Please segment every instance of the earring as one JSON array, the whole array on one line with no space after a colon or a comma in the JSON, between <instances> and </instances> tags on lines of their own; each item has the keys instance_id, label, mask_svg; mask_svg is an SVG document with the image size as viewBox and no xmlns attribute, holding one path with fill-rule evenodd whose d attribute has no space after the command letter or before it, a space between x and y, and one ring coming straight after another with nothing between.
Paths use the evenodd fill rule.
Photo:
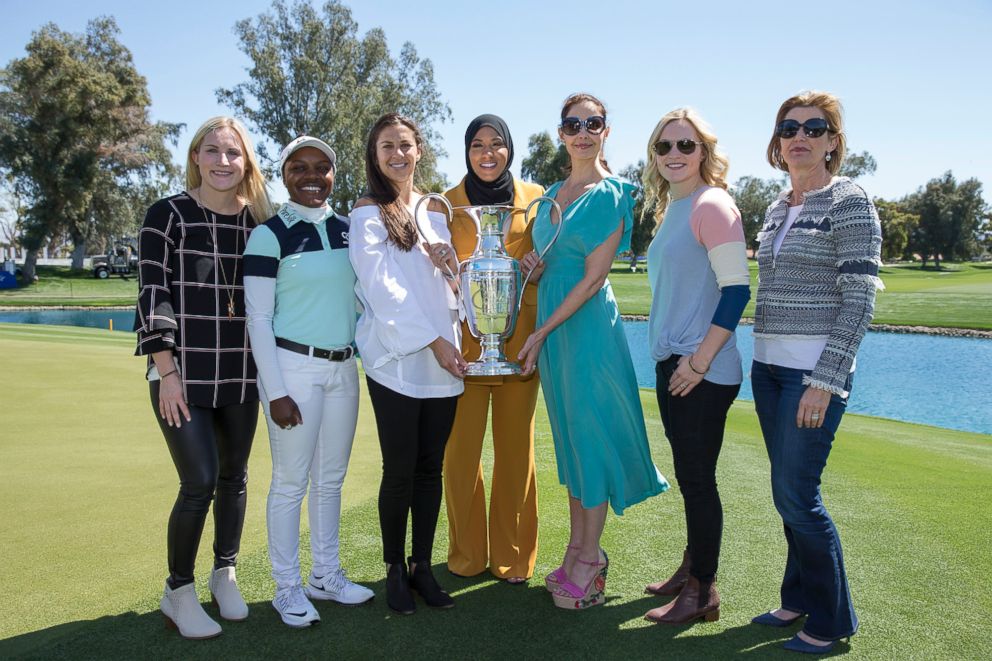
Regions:
<instances>
[{"instance_id":1,"label":"earring","mask_svg":"<svg viewBox=\"0 0 992 661\"><path fill-rule=\"evenodd\" d=\"M828 163L831 159L831 155L828 151L828 153L826 153L825 159Z\"/></svg>"}]
</instances>

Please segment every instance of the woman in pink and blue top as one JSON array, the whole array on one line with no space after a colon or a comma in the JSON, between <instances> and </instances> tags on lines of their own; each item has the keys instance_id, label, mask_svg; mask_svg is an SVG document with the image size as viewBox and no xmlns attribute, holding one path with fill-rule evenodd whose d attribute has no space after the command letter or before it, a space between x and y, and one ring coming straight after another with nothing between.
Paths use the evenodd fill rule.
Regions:
<instances>
[{"instance_id":1,"label":"woman in pink and blue top","mask_svg":"<svg viewBox=\"0 0 992 661\"><path fill-rule=\"evenodd\" d=\"M649 345L656 364L657 397L664 428L672 450L678 485L684 499L688 541L681 565L670 579L647 586L646 593L676 597L673 601L647 612L646 619L659 623L681 624L701 618L711 622L719 618L720 598L715 586L723 523L722 507L716 482L716 466L722 444L727 412L737 395L742 381L742 369L734 332L751 293L741 216L726 188L727 159L717 149L717 139L695 111L681 107L661 118L648 141L648 163L642 175L648 206L654 201L659 227L648 251L648 269L653 298L649 324Z\"/></svg>"}]
</instances>

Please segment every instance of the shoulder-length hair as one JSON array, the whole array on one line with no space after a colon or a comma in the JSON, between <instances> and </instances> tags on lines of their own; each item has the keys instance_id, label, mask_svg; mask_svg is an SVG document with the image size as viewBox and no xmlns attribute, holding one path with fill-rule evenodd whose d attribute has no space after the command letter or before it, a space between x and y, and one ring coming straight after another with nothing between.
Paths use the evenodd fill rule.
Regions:
<instances>
[{"instance_id":1,"label":"shoulder-length hair","mask_svg":"<svg viewBox=\"0 0 992 661\"><path fill-rule=\"evenodd\" d=\"M585 102L591 103L600 113L606 122L607 118L607 111L605 105L601 100L589 93L580 92L572 94L566 98L562 105L560 113L560 119L562 122L568 117L568 113L572 106ZM612 172L604 155L601 150L599 162L607 172ZM569 160L562 168L565 175L568 176L571 172L571 159L569 155Z\"/></svg>"},{"instance_id":2,"label":"shoulder-length hair","mask_svg":"<svg viewBox=\"0 0 992 661\"><path fill-rule=\"evenodd\" d=\"M260 223L271 217L274 212L268 194L265 180L258 163L253 144L244 125L232 116L218 116L209 119L198 128L193 137L187 153L185 178L187 191L202 186L202 179L199 168L193 158L193 154L199 151L206 134L221 128L227 128L233 131L241 142L245 160L245 169L244 176L237 189L237 195L248 207L255 222Z\"/></svg>"},{"instance_id":3,"label":"shoulder-length hair","mask_svg":"<svg viewBox=\"0 0 992 661\"><path fill-rule=\"evenodd\" d=\"M828 133L837 139L837 146L830 154L831 158L825 164L828 171L834 176L839 172L846 154L846 136L843 129L843 107L838 96L828 92L812 90L798 93L783 102L777 113L772 135L767 150L767 160L774 167L788 173L789 169L781 154L781 141L774 129L785 117L788 112L797 107L811 107L819 109L828 123Z\"/></svg>"},{"instance_id":4,"label":"shoulder-length hair","mask_svg":"<svg viewBox=\"0 0 992 661\"><path fill-rule=\"evenodd\" d=\"M653 146L660 138L662 132L669 123L676 121L684 121L692 126L702 144L702 160L700 164L700 176L707 185L727 189L727 175L729 167L729 160L718 147L718 140L710 127L697 111L688 107L674 109L663 116L650 135L647 145L647 159L641 178L645 193L645 209L654 205L654 218L659 225L671 200L670 183L660 175L656 162Z\"/></svg>"},{"instance_id":5,"label":"shoulder-length hair","mask_svg":"<svg viewBox=\"0 0 992 661\"><path fill-rule=\"evenodd\" d=\"M416 146L423 154L424 146L423 136L414 120L398 113L387 113L376 121L369 134L366 147L365 162L366 179L368 188L367 196L376 202L380 210L381 218L391 241L405 251L411 250L418 243L418 237L414 219L407 208L398 199L398 192L392 183L379 169L377 154L377 142L380 133L389 126L404 126L413 132Z\"/></svg>"}]
</instances>

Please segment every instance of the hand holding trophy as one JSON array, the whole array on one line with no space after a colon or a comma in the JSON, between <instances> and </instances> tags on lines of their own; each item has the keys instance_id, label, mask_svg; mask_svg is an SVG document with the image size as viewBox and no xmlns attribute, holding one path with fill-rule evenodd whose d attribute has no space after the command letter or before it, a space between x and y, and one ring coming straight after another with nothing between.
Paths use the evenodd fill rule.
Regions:
<instances>
[{"instance_id":1,"label":"hand holding trophy","mask_svg":"<svg viewBox=\"0 0 992 661\"><path fill-rule=\"evenodd\" d=\"M472 255L458 265L459 292L466 316L466 321L472 335L480 341L481 353L479 360L468 364L465 376L489 376L522 374L520 365L507 359L503 350L503 342L513 334L522 299L522 292L534 270L522 279L520 263L506 252L504 242L509 223L515 213L527 214L534 205L541 202L549 202L562 218L560 207L552 198L540 197L531 202L526 209L503 205L456 207L464 210L476 225L477 243ZM454 211L447 199L438 194L427 194L418 201L414 214L416 221L418 209L425 200L439 199L449 212L449 223ZM562 224L560 220L554 238L538 257L539 262L554 243L560 233ZM455 251L449 247L442 246L431 253L440 255L443 250ZM418 224L417 228L423 238L427 240Z\"/></svg>"}]
</instances>

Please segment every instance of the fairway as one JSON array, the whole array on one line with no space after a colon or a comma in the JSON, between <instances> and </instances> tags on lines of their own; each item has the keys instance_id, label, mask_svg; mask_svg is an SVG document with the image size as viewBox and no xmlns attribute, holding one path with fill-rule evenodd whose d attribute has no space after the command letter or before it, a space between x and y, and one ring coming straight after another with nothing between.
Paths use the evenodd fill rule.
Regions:
<instances>
[{"instance_id":1,"label":"fairway","mask_svg":"<svg viewBox=\"0 0 992 661\"><path fill-rule=\"evenodd\" d=\"M873 323L883 324L992 330L992 264L945 264L942 270L923 269L917 264L888 265L882 268L879 274L886 286L885 290L878 292ZM609 277L622 312L626 315L649 315L651 303L651 290L645 273L632 274L617 262ZM757 263L750 260L752 298L744 313L744 317L753 317L757 282Z\"/></svg>"},{"instance_id":2,"label":"fairway","mask_svg":"<svg viewBox=\"0 0 992 661\"><path fill-rule=\"evenodd\" d=\"M90 329L0 324L0 373L6 377L0 421L0 502L5 507L0 523L2 605L0 609L0 657L151 658L506 658L691 659L741 657L798 659L779 647L797 628L771 629L748 624L751 617L776 605L785 545L770 494L767 461L751 403L737 402L732 409L719 474L725 509L725 534L719 582L723 603L718 623L668 628L644 622L642 613L663 601L642 594L644 584L668 575L680 559L685 537L681 498L674 490L608 519L603 543L611 558L606 605L584 613L555 610L539 578L558 565L567 537L566 498L557 481L552 443L542 399L538 409L536 458L538 467L541 542L535 581L516 587L482 576L460 580L444 569L447 525L442 516L434 557L436 575L458 602L452 611L430 611L420 603L414 617L395 616L386 608L376 507L380 459L371 409L365 392L345 494L341 557L351 579L372 586L378 597L369 605L352 609L319 602L323 623L310 630L292 630L282 624L269 604L273 590L266 553L264 510L270 467L266 433L260 424L250 467L249 503L238 575L252 614L246 623L224 623L224 636L205 642L185 641L163 627L157 608L165 573L165 524L178 481L151 411L141 358L133 357L133 336ZM992 601L987 585L992 562L992 437L850 415L843 422L824 479L824 494L840 531L861 631L840 650L857 659L976 659L986 657ZM641 390L655 462L674 484L670 452L663 436L653 391ZM209 518L198 563L200 600L206 600L212 531Z\"/></svg>"},{"instance_id":3,"label":"fairway","mask_svg":"<svg viewBox=\"0 0 992 661\"><path fill-rule=\"evenodd\" d=\"M887 265L879 273L887 288L877 296L874 323L883 324L992 330L992 263L966 264L944 263L942 270L923 269L917 264ZM115 277L108 280L98 280L87 274L71 274L67 267L39 267L40 281L32 286L11 290L0 290L0 306L133 306L136 296L136 279L125 280ZM622 314L648 316L651 305L651 292L646 273L642 270L632 275L626 262L615 262L609 277ZM744 317L752 317L754 312L754 295L757 284L757 264L750 260L752 299L744 313Z\"/></svg>"}]
</instances>

